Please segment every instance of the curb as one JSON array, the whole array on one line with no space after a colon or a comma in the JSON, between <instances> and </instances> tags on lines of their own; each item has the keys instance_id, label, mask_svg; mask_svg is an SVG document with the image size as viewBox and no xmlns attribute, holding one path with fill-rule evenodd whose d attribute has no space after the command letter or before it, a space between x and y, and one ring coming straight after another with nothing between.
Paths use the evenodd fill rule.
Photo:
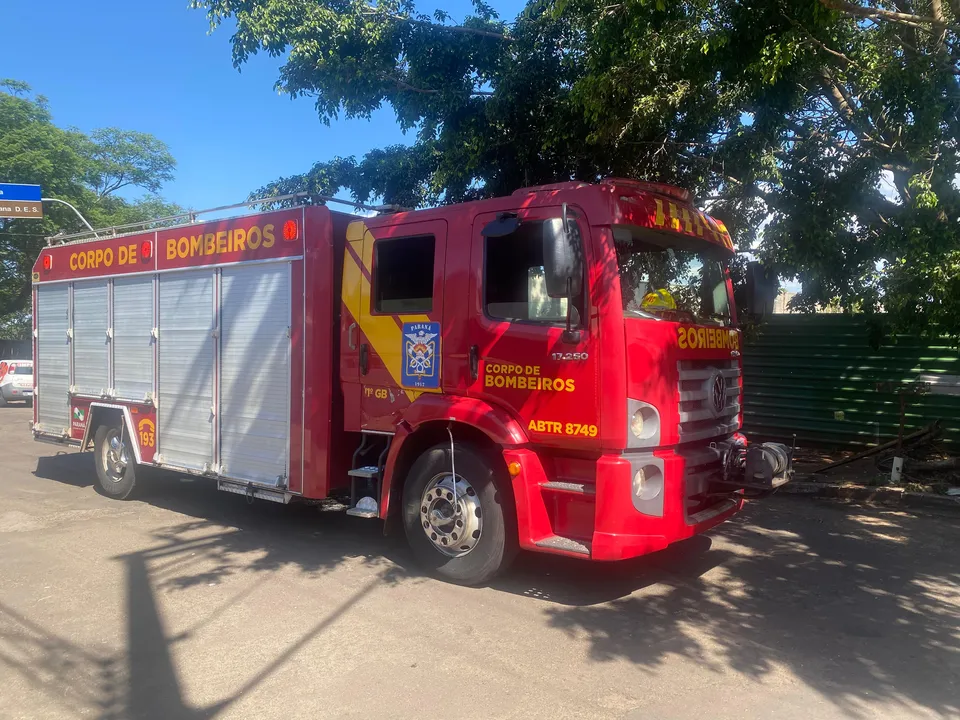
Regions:
<instances>
[{"instance_id":1,"label":"curb","mask_svg":"<svg viewBox=\"0 0 960 720\"><path fill-rule=\"evenodd\" d=\"M777 493L814 498L824 498L865 502L914 508L933 508L941 510L960 511L960 496L955 497L926 493L906 492L902 487L847 485L796 480L782 486Z\"/></svg>"}]
</instances>

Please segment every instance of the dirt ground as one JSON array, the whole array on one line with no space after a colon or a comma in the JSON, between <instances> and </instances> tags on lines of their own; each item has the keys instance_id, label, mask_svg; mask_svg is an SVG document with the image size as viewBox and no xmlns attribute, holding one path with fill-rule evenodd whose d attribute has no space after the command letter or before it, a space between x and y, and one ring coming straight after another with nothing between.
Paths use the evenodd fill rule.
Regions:
<instances>
[{"instance_id":1,"label":"dirt ground","mask_svg":"<svg viewBox=\"0 0 960 720\"><path fill-rule=\"evenodd\" d=\"M813 448L798 447L795 454L795 470L798 478L815 482L873 486L891 486L890 473L894 451L890 450L849 462L824 471L825 466L850 458L862 450L828 450ZM942 460L949 457L941 445L934 443L925 443L919 446L906 445L900 454L906 458L907 466L899 485L914 492L944 494L949 488L960 486L960 468L942 470L935 472L915 472L910 469L910 460Z\"/></svg>"}]
</instances>

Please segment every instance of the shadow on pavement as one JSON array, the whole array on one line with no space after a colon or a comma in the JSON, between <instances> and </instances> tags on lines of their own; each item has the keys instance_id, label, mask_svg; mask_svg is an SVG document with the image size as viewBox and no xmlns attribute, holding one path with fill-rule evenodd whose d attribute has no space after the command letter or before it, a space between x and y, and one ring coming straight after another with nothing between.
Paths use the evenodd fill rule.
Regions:
<instances>
[{"instance_id":1,"label":"shadow on pavement","mask_svg":"<svg viewBox=\"0 0 960 720\"><path fill-rule=\"evenodd\" d=\"M783 666L854 717L862 712L864 701L919 705L947 717L960 713L960 527L954 519L915 516L900 512L815 505L805 500L770 498L711 534L732 548L717 573L705 578L685 573L661 578L667 591L626 597L603 605L572 608L556 607L546 610L549 624L576 637L588 636L591 655L598 663L622 659L653 671L671 655L688 658L720 672L736 670L758 681Z\"/></svg>"},{"instance_id":2,"label":"shadow on pavement","mask_svg":"<svg viewBox=\"0 0 960 720\"><path fill-rule=\"evenodd\" d=\"M126 608L127 628L126 681L123 693L113 704L124 709L117 717L151 720L189 720L214 717L246 696L266 680L274 675L304 647L341 619L353 606L375 589L398 582L406 576L398 566L385 565L376 575L338 606L322 615L320 620L227 696L208 706L195 708L185 703L180 680L172 658L171 648L177 643L187 640L262 583L264 577L221 605L209 610L200 610L197 623L172 638L165 630L156 599L157 575L169 574L173 566L179 573L199 558L225 560L235 554L240 555L250 551L246 539L235 545L239 535L248 534L232 531L193 538L187 537L202 524L188 523L165 534L158 545L148 550L118 557L126 569ZM314 551L314 555L323 559L313 569L329 564L325 551ZM192 581L207 580L219 574L202 573L191 577ZM269 570L276 566L267 561L257 569ZM190 584L173 583L177 587L186 587Z\"/></svg>"},{"instance_id":3,"label":"shadow on pavement","mask_svg":"<svg viewBox=\"0 0 960 720\"><path fill-rule=\"evenodd\" d=\"M613 601L630 595L638 590L660 583L697 578L723 563L732 553L712 548L712 540L706 536L699 536L676 544L661 552L652 555L616 563L598 563L564 557L529 553L520 555L511 570L492 584L495 589L567 606L588 606Z\"/></svg>"},{"instance_id":4,"label":"shadow on pavement","mask_svg":"<svg viewBox=\"0 0 960 720\"><path fill-rule=\"evenodd\" d=\"M42 456L37 459L37 467L34 474L37 478L56 481L61 483L78 487L87 487L95 484L96 476L92 453L80 453L69 451L61 451L54 455L48 456Z\"/></svg>"},{"instance_id":5,"label":"shadow on pavement","mask_svg":"<svg viewBox=\"0 0 960 720\"><path fill-rule=\"evenodd\" d=\"M95 653L79 647L45 630L16 610L0 603L0 662L22 676L38 692L68 709L105 720L127 718L150 720L191 720L215 717L278 672L299 650L323 633L369 593L386 585L421 580L406 570L405 547L382 535L380 523L366 523L305 505L284 506L267 502L248 503L245 498L217 491L209 481L183 482L174 475L151 473L150 484L142 501L190 517L183 523L154 530L150 548L113 558L124 566L126 650L118 654ZM271 579L272 573L290 565L311 576L327 573L347 561L363 563L375 569L375 575L336 608L319 608L318 621L227 696L207 707L191 707L186 701L171 649L209 626ZM158 594L221 582L240 572L255 575L242 589L213 607L198 607L196 621L174 636L166 630L158 604ZM89 454L70 453L39 459L35 476L79 487L89 486L94 469Z\"/></svg>"},{"instance_id":6,"label":"shadow on pavement","mask_svg":"<svg viewBox=\"0 0 960 720\"><path fill-rule=\"evenodd\" d=\"M55 701L65 709L72 711L95 712L98 718L113 718L123 709L118 693L125 671L124 658L86 650L48 631L0 601L0 667L6 667L23 677L33 691Z\"/></svg>"},{"instance_id":7,"label":"shadow on pavement","mask_svg":"<svg viewBox=\"0 0 960 720\"><path fill-rule=\"evenodd\" d=\"M809 501L774 497L755 505L705 538L695 538L656 555L613 565L593 564L547 556L522 555L514 569L492 586L496 590L544 601L544 623L571 636L571 646L585 644L594 662L626 661L652 672L671 657L687 658L718 673L737 672L759 681L783 668L851 715L863 714L867 702L926 708L943 716L960 714L960 525L952 518L917 516L895 511L813 504ZM56 665L60 656L68 658L89 703L105 717L174 718L213 717L275 673L299 648L321 633L368 592L387 583L419 581L400 538L383 538L379 523L367 524L305 506L282 506L218 492L212 484L165 479L143 501L193 518L156 531L150 549L117 557L126 569L128 650L123 658L101 658L46 635L23 618L11 621L16 631L0 628L0 651L10 639L33 633L32 650L17 668L42 690L54 675L73 676ZM241 598L224 598L222 605L201 611L194 626L171 639L157 610L156 593L213 583L240 572L259 572L256 582L266 582L272 571L291 565L308 574L327 573L348 560L375 568L375 577L247 681L238 691L211 707L187 708L169 648L216 618ZM92 470L87 457L72 455L42 460L36 475L77 486ZM118 678L115 693L87 691L87 681L105 668Z\"/></svg>"}]
</instances>

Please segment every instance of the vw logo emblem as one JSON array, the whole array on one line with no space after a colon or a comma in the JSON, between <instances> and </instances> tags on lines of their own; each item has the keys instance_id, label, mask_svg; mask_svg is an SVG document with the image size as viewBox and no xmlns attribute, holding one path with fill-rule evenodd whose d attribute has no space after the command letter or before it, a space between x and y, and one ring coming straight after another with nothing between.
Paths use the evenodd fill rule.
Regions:
<instances>
[{"instance_id":1,"label":"vw logo emblem","mask_svg":"<svg viewBox=\"0 0 960 720\"><path fill-rule=\"evenodd\" d=\"M723 412L726 402L726 384L723 374L718 372L714 376L711 383L711 399L713 412L718 416Z\"/></svg>"}]
</instances>

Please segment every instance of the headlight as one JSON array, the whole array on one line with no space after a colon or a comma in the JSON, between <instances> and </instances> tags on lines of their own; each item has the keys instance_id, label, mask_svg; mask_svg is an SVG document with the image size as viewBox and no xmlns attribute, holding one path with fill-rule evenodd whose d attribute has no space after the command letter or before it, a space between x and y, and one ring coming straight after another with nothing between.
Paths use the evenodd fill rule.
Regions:
<instances>
[{"instance_id":1,"label":"headlight","mask_svg":"<svg viewBox=\"0 0 960 720\"><path fill-rule=\"evenodd\" d=\"M654 406L637 400L628 399L629 425L628 447L653 447L658 445L660 441L660 421L659 414Z\"/></svg>"}]
</instances>

